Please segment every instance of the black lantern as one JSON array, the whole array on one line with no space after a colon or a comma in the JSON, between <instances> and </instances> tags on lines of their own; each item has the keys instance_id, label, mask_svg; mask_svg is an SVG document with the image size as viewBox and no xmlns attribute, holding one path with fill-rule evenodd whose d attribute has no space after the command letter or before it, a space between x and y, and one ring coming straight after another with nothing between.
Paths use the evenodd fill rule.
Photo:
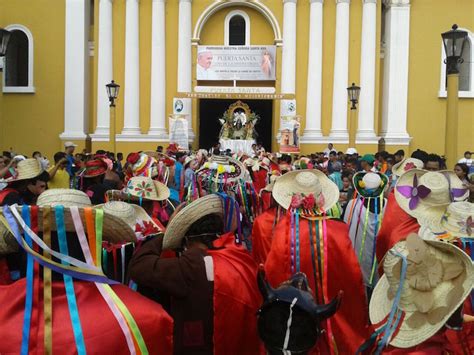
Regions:
<instances>
[{"instance_id":1,"label":"black lantern","mask_svg":"<svg viewBox=\"0 0 474 355\"><path fill-rule=\"evenodd\" d=\"M452 30L445 32L441 34L446 54L447 74L459 74L459 68L458 64L462 63L463 61L462 57L463 51L468 34L467 32L462 30L458 30L458 27L455 23L452 27Z\"/></svg>"},{"instance_id":2,"label":"black lantern","mask_svg":"<svg viewBox=\"0 0 474 355\"><path fill-rule=\"evenodd\" d=\"M107 84L106 87L107 93L111 107L115 106L115 101L117 98L119 93L120 85L116 84L113 79L111 82L112 83Z\"/></svg>"},{"instance_id":3,"label":"black lantern","mask_svg":"<svg viewBox=\"0 0 474 355\"><path fill-rule=\"evenodd\" d=\"M8 43L11 37L11 32L2 28L0 28L0 57L4 57L6 54Z\"/></svg>"},{"instance_id":4,"label":"black lantern","mask_svg":"<svg viewBox=\"0 0 474 355\"><path fill-rule=\"evenodd\" d=\"M351 110L353 110L357 109L356 105L358 102L359 97L360 93L360 87L355 85L353 82L351 86L347 88L349 99L352 105L351 108Z\"/></svg>"}]
</instances>

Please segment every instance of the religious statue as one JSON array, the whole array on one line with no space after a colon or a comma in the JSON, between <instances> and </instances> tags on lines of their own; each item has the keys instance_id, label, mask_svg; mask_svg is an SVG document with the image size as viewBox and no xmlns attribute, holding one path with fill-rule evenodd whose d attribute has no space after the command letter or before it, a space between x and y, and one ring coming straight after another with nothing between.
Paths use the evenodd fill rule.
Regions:
<instances>
[{"instance_id":1,"label":"religious statue","mask_svg":"<svg viewBox=\"0 0 474 355\"><path fill-rule=\"evenodd\" d=\"M237 101L236 103L232 104L219 120L219 121L222 126L220 132L219 138L224 140L228 139L237 140L253 140L255 137L255 125L260 117L252 111L251 113L249 106L241 101Z\"/></svg>"}]
</instances>

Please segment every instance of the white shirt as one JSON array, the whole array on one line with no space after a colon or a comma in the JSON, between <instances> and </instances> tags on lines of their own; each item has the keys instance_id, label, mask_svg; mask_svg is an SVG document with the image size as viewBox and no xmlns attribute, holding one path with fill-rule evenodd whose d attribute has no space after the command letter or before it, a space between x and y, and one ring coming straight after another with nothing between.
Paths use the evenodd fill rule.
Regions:
<instances>
[{"instance_id":1,"label":"white shirt","mask_svg":"<svg viewBox=\"0 0 474 355\"><path fill-rule=\"evenodd\" d=\"M206 69L202 67L198 64L197 67L197 80L219 80L219 79L216 73L211 69Z\"/></svg>"},{"instance_id":2,"label":"white shirt","mask_svg":"<svg viewBox=\"0 0 474 355\"><path fill-rule=\"evenodd\" d=\"M471 167L473 163L473 159L469 159L463 158L459 160L458 163L462 164L463 163L467 165L469 167Z\"/></svg>"}]
</instances>

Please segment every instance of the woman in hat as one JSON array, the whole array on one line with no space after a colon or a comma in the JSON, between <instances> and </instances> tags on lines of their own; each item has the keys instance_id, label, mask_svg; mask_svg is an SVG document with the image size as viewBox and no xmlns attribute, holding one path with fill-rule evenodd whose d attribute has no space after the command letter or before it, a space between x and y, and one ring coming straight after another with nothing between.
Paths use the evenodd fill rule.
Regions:
<instances>
[{"instance_id":1,"label":"woman in hat","mask_svg":"<svg viewBox=\"0 0 474 355\"><path fill-rule=\"evenodd\" d=\"M1 219L11 233L8 237L23 247L28 254L27 275L10 285L0 286L0 331L3 337L0 347L0 353L55 353L62 354L111 353L115 354L146 353L159 353L170 354L172 350L172 320L160 305L154 303L126 287L108 279L101 270L101 238L111 243L136 242L134 230L123 220L100 209L94 210L90 207L77 207L89 200L87 196L75 190L69 190L69 199L57 195L61 205L55 205L50 195L44 199L45 205L41 207L35 206L4 207ZM0 243L0 253L9 253L11 243ZM39 268L39 262L44 268Z\"/></svg>"},{"instance_id":2,"label":"woman in hat","mask_svg":"<svg viewBox=\"0 0 474 355\"><path fill-rule=\"evenodd\" d=\"M112 163L109 159L99 158L95 158L85 163L85 169L80 176L83 178L82 189L91 199L92 203L95 205L105 203L105 193L109 190L118 188L117 184L106 178L106 173L114 168Z\"/></svg>"},{"instance_id":3,"label":"woman in hat","mask_svg":"<svg viewBox=\"0 0 474 355\"><path fill-rule=\"evenodd\" d=\"M375 250L377 233L382 223L386 202L384 196L384 192L388 186L388 179L383 173L363 172L359 172L354 175L353 180L353 184L357 194L354 199L350 200L345 210L344 221L349 225L349 234L353 247L358 258L368 292L369 296L371 290L378 279L377 268L377 260Z\"/></svg>"},{"instance_id":4,"label":"woman in hat","mask_svg":"<svg viewBox=\"0 0 474 355\"><path fill-rule=\"evenodd\" d=\"M325 335L317 344L317 351L323 354L328 354L332 351L337 351L342 354L352 354L370 333L366 311L367 305L363 280L358 261L349 238L347 225L341 221L331 219L326 213L338 202L339 194L337 186L318 170L300 170L285 174L277 179L273 188L273 196L278 204L289 212L276 225L270 251L265 263L265 271L271 285L275 287L299 271L307 275L313 296L317 303L325 303L338 295L341 290L345 293L339 311L324 327Z\"/></svg>"},{"instance_id":5,"label":"woman in hat","mask_svg":"<svg viewBox=\"0 0 474 355\"><path fill-rule=\"evenodd\" d=\"M174 320L174 354L259 354L259 346L255 315L260 303L260 299L255 281L257 266L243 247L237 244L234 232L237 227L238 209L230 198L221 195L211 194L194 201L180 210L171 220L163 238L159 237L146 243L136 252L129 266L132 279L140 286L146 286L171 297L171 305L169 312ZM184 250L178 258L170 259L161 259L161 251L168 250Z\"/></svg>"}]
</instances>

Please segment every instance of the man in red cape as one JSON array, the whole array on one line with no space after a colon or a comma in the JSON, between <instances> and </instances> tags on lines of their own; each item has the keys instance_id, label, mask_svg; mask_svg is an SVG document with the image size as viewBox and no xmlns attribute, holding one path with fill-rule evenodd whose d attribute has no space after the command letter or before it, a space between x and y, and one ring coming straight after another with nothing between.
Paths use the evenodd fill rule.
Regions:
<instances>
[{"instance_id":1,"label":"man in red cape","mask_svg":"<svg viewBox=\"0 0 474 355\"><path fill-rule=\"evenodd\" d=\"M274 288L291 277L294 272L302 272L306 274L314 296L318 303L327 302L338 295L340 291L344 292L339 310L325 327L327 336L320 338L314 351L325 355L337 351L341 354L353 354L372 332L368 322L367 301L361 271L349 237L347 225L340 221L330 219L320 214L320 210L328 210L338 201L339 193L337 186L318 170L302 170L285 174L277 179L273 188L273 196L280 205L289 211L275 227L272 245L265 264L265 271L269 282ZM309 210L317 212L313 217L299 217L298 229L295 227L294 212L307 214Z\"/></svg>"},{"instance_id":2,"label":"man in red cape","mask_svg":"<svg viewBox=\"0 0 474 355\"><path fill-rule=\"evenodd\" d=\"M196 200L179 211L171 220L163 238L157 238L144 244L136 253L132 259L129 267L132 279L140 286L152 288L161 295L165 294L171 297L171 306L169 311L175 322L174 331L174 354L259 354L260 348L256 325L256 313L261 303L261 299L256 282L257 266L243 246L236 244L234 233L237 217L236 209L229 221L222 196L211 194ZM167 259L160 257L162 250L176 250L185 247L179 258ZM231 232L221 235L224 224Z\"/></svg>"}]
</instances>

